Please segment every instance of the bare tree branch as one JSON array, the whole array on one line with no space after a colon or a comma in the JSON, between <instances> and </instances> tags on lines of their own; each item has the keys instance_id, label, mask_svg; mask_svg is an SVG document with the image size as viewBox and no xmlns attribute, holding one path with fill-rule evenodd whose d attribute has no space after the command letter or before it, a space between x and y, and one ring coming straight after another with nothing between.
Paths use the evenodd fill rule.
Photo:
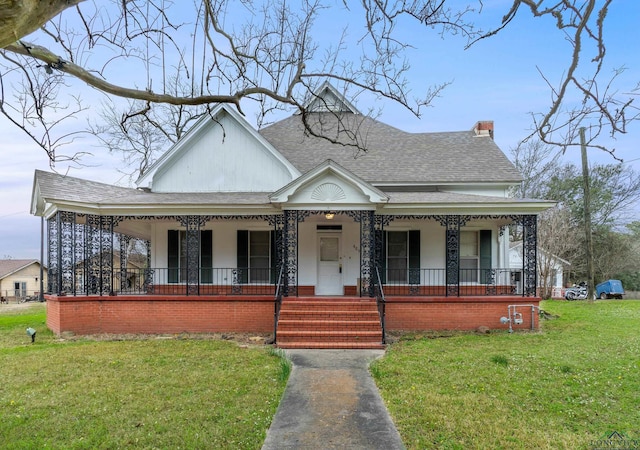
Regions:
<instances>
[{"instance_id":1,"label":"bare tree branch","mask_svg":"<svg viewBox=\"0 0 640 450\"><path fill-rule=\"evenodd\" d=\"M499 27L470 42L470 45L497 34L515 19L517 12L522 9L527 9L533 17L542 19L547 18L553 21L557 29L563 32L571 52L558 85L554 85L539 66L538 70L548 86L551 93L551 102L547 111L532 113L535 129L531 136L535 136L546 144L559 146L565 150L569 147L578 145L577 130L582 126L591 127L592 135L588 146L608 153L616 159L615 150L596 142L596 137L605 131L612 137L619 133L623 134L627 132L628 124L640 117L632 95L620 93L614 85L625 68L615 69L611 76L603 73L606 55L605 34L605 22L613 0L513 0L512 5ZM591 52L589 59L584 57Z\"/></svg>"},{"instance_id":2,"label":"bare tree branch","mask_svg":"<svg viewBox=\"0 0 640 450\"><path fill-rule=\"evenodd\" d=\"M6 75L0 74L0 113L16 126L24 131L29 138L46 152L52 165L57 161L69 161L78 163L83 156L88 155L88 152L77 152L72 155L65 155L59 152L59 149L73 142L86 132L81 130L56 132L60 128L64 128L64 123L69 119L74 118L85 109L78 98L73 98L74 106L68 103L61 103L58 99L58 92L64 85L64 81L61 76L43 76L39 68L10 57L6 54L0 53L3 58L14 67L12 71L23 73L22 82L17 86L10 86L14 102L9 102L10 96L5 85Z\"/></svg>"},{"instance_id":3,"label":"bare tree branch","mask_svg":"<svg viewBox=\"0 0 640 450\"><path fill-rule=\"evenodd\" d=\"M439 82L416 93L407 80L411 64L407 55L413 44L401 33L407 21L422 23L426 29L441 36L460 35L467 38L469 45L497 34L516 21L517 12L524 11L536 18L551 20L570 46L571 55L558 85L551 81L555 76L544 76L552 94L549 110L533 114L538 139L565 149L574 144L576 124L592 127L592 147L615 154L594 137L627 132L628 124L639 117L633 98L638 93L614 86L616 75L604 84L606 48L605 25L612 0L513 0L500 25L488 32L479 31L470 19L472 12L482 11L482 1L459 4L448 0L421 0L338 2L323 0L302 0L298 3L284 0L208 0L190 3L173 0L124 0L108 2L82 2L78 0L0 0L0 15L10 23L19 16L30 17L31 30L42 29L27 40L23 28L0 29L0 53L32 61L50 76L73 77L108 95L139 101L130 112L148 110L146 114L126 119L154 117L152 109L175 104L182 113L191 107L206 107L215 103L230 103L242 113L248 100L258 107L258 124L266 122L266 115L278 110L296 110L304 114L310 89L328 79L350 98L363 94L396 102L418 117L449 83ZM323 14L348 18L339 34L315 40L316 33L327 32L317 23ZM174 80L188 80L189 90L177 92L173 90ZM16 76L18 72L0 66L2 76ZM6 110L10 99L6 92L2 100ZM25 86L46 81L25 80ZM351 143L366 152L362 142ZM323 135L317 127L307 132Z\"/></svg>"},{"instance_id":4,"label":"bare tree branch","mask_svg":"<svg viewBox=\"0 0 640 450\"><path fill-rule=\"evenodd\" d=\"M162 122L152 110L173 104L183 113L190 107L205 107L217 103L231 103L242 113L245 98L259 105L258 122L263 124L265 115L276 110L292 109L304 112L311 86L330 80L350 98L362 92L397 102L417 116L448 83L439 84L414 95L406 78L410 65L403 55L410 45L396 38L398 26L403 20L419 20L427 26L438 28L440 33L461 33L472 37L474 28L465 18L470 8L454 9L446 5L444 0L405 1L390 3L368 0L357 6L364 14L358 18L365 33L356 42L360 57L353 58L353 39L347 30L353 23L346 23L343 33L327 43L313 40L317 18L337 5L323 0L305 0L295 3L284 0L260 0L233 2L226 0L207 0L189 5L171 0L127 0L113 3L83 3L67 10L64 14L47 23L40 22L43 31L32 39L16 41L15 36L0 52L31 61L50 77L63 75L78 79L99 91L117 97L139 101L123 115L119 129L127 133L129 123L145 118L153 128ZM173 80L189 80L190 90L172 91ZM367 149L357 139L352 143L362 151ZM243 8L245 14L229 13L234 8ZM125 66L130 76L121 76ZM308 132L323 134L318 128Z\"/></svg>"}]
</instances>

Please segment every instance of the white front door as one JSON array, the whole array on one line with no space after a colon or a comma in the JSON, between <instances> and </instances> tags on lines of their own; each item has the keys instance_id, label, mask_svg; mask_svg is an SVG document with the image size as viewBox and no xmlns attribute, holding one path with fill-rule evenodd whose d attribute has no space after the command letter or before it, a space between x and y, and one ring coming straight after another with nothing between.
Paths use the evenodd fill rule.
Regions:
<instances>
[{"instance_id":1,"label":"white front door","mask_svg":"<svg viewBox=\"0 0 640 450\"><path fill-rule=\"evenodd\" d=\"M334 233L324 233L318 235L318 274L316 290L316 295L343 295L342 270L341 257L340 259L341 238L340 234Z\"/></svg>"}]
</instances>

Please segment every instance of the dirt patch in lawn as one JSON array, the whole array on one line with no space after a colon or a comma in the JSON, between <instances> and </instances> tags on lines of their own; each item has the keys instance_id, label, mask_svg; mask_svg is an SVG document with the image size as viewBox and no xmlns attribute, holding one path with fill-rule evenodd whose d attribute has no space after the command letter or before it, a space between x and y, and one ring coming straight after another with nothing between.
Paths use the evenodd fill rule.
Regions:
<instances>
[{"instance_id":1,"label":"dirt patch in lawn","mask_svg":"<svg viewBox=\"0 0 640 450\"><path fill-rule=\"evenodd\" d=\"M27 311L30 309L34 309L43 304L39 302L31 302L17 303L11 302L9 303L4 303L0 304L0 314L7 312L11 312L22 311L22 310Z\"/></svg>"},{"instance_id":2,"label":"dirt patch in lawn","mask_svg":"<svg viewBox=\"0 0 640 450\"><path fill-rule=\"evenodd\" d=\"M272 334L264 333L187 333L165 334L135 334L131 333L123 334L106 334L78 335L63 332L60 337L60 340L81 340L104 341L122 341L145 340L225 340L235 342L241 347L258 346L263 346L272 343Z\"/></svg>"}]
</instances>

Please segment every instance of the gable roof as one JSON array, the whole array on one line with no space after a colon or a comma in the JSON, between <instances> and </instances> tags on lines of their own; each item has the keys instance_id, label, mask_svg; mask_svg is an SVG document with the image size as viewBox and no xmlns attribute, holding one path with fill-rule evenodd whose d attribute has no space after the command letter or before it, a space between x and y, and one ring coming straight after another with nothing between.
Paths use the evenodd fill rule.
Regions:
<instances>
[{"instance_id":1,"label":"gable roof","mask_svg":"<svg viewBox=\"0 0 640 450\"><path fill-rule=\"evenodd\" d=\"M330 199L323 194L312 198L304 198L303 189L320 189L319 179L326 176L324 188L336 188L342 181L350 194L350 206L370 207L376 204L389 212L406 214L428 208L430 212L519 213L538 213L553 203L540 200L506 198L505 188L522 180L520 174L492 139L493 122L480 122L472 130L453 132L409 133L360 114L331 84L325 82L306 106L313 112L297 114L257 131L231 105L218 105L194 125L181 140L164 153L137 182L141 189L125 188L42 171L35 172L31 209L33 214L49 217L58 210L92 214L158 215L191 214L277 214L284 197L295 196L295 205L328 203ZM198 156L209 156L211 128L222 123L232 132L240 134L250 144L234 147L233 139L224 141L232 152L241 149L257 150L252 155L266 155L284 175L258 185L236 184L227 189L180 189L177 185L161 186L154 192L149 191L157 174L162 174L183 157L189 158L190 167L198 167ZM254 158L234 159L234 176L250 163L255 171L244 178L261 179L270 171ZM334 140L316 137L305 127L303 120L315 132ZM189 155L189 150L195 146L202 152ZM348 203L345 197L336 202ZM180 181L180 176L169 180Z\"/></svg>"},{"instance_id":2,"label":"gable roof","mask_svg":"<svg viewBox=\"0 0 640 450\"><path fill-rule=\"evenodd\" d=\"M35 259L0 259L0 279L4 278L13 274L35 263L39 265L39 260Z\"/></svg>"},{"instance_id":3,"label":"gable roof","mask_svg":"<svg viewBox=\"0 0 640 450\"><path fill-rule=\"evenodd\" d=\"M360 114L356 107L330 83L326 81L312 94L311 98L304 107L307 111L318 112L325 112L329 111L334 112L349 112L355 114Z\"/></svg>"},{"instance_id":4,"label":"gable roof","mask_svg":"<svg viewBox=\"0 0 640 450\"><path fill-rule=\"evenodd\" d=\"M338 164L331 160L326 160L318 166L299 177L270 196L271 202L278 203L288 202L293 195L298 191L302 190L314 181L321 183L316 188L311 194L310 199L318 201L320 203L331 203L334 207L342 200L347 201L349 200L343 188L339 186L332 180L326 183L327 177L331 175L335 175L341 184L351 186L358 195L366 197L368 202L372 204L388 202L389 198L385 193L365 182L361 179L343 168ZM326 192L327 189L332 192Z\"/></svg>"},{"instance_id":5,"label":"gable roof","mask_svg":"<svg viewBox=\"0 0 640 450\"><path fill-rule=\"evenodd\" d=\"M331 159L371 184L378 185L428 184L437 185L475 183L493 183L512 184L521 181L522 177L489 135L478 135L472 130L456 132L408 133L365 116L349 113L308 113L307 117L313 130L330 137L338 139L341 143L334 143L319 137L311 136L304 126L301 115L295 115L260 130L260 134L303 174L326 160ZM357 133L359 141L366 147L366 152L357 151L345 128Z\"/></svg>"},{"instance_id":6,"label":"gable roof","mask_svg":"<svg viewBox=\"0 0 640 450\"><path fill-rule=\"evenodd\" d=\"M289 173L293 178L300 175L296 168L285 158L266 140L248 123L246 119L237 112L234 108L227 104L218 104L212 111L202 116L188 131L184 136L164 153L151 165L147 171L136 180L136 185L140 187L151 187L154 177L160 173L184 152L188 150L193 143L204 133L212 127L221 126L222 118L225 114L231 117L231 119L257 141L261 147L268 153L272 154Z\"/></svg>"}]
</instances>

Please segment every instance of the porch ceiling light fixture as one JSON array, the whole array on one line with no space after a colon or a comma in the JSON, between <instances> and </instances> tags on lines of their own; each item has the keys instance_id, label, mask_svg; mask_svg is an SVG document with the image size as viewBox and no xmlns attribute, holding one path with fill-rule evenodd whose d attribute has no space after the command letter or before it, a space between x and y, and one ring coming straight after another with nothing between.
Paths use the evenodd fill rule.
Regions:
<instances>
[{"instance_id":1,"label":"porch ceiling light fixture","mask_svg":"<svg viewBox=\"0 0 640 450\"><path fill-rule=\"evenodd\" d=\"M335 217L335 213L331 212L327 212L325 215L325 217L327 220L331 220Z\"/></svg>"}]
</instances>

